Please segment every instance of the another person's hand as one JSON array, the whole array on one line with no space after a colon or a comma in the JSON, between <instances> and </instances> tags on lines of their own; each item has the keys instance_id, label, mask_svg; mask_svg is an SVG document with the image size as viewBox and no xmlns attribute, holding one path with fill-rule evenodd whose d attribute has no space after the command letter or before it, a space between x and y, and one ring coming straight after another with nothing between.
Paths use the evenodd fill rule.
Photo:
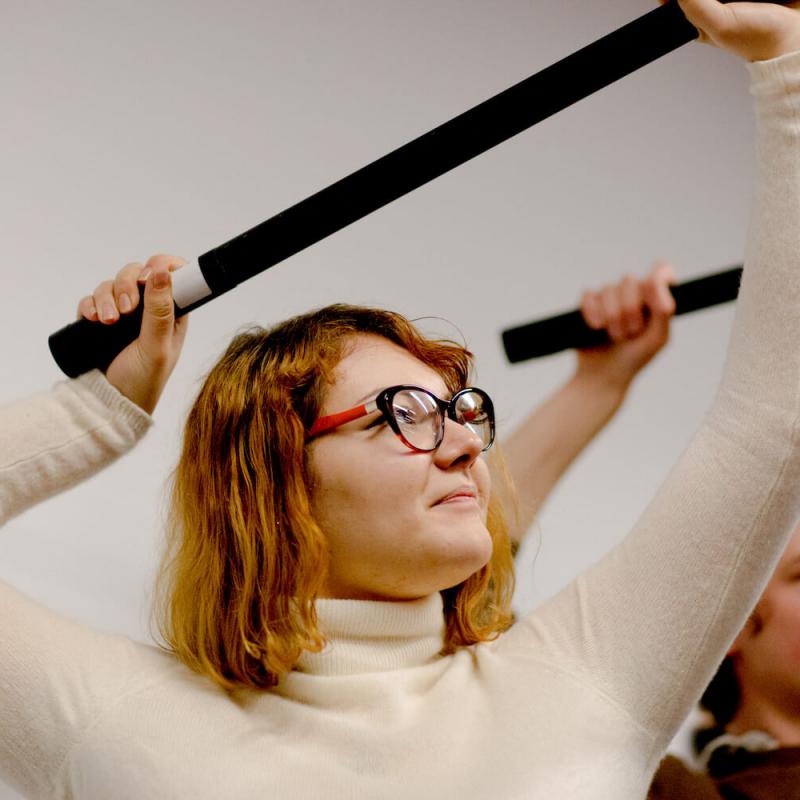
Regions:
<instances>
[{"instance_id":1,"label":"another person's hand","mask_svg":"<svg viewBox=\"0 0 800 800\"><path fill-rule=\"evenodd\" d=\"M152 413L181 352L188 324L188 316L175 319L170 273L186 262L178 256L155 255L144 264L132 262L120 270L114 279L101 283L90 296L84 297L79 303L78 314L86 319L111 325L118 321L121 314L129 314L138 306L141 299L140 285L144 287L144 309L139 337L122 351L107 368L106 377L120 392L148 413Z\"/></svg>"},{"instance_id":2,"label":"another person's hand","mask_svg":"<svg viewBox=\"0 0 800 800\"><path fill-rule=\"evenodd\" d=\"M772 3L736 2L724 4L715 0L677 0L687 18L700 32L700 40L729 51L751 62L771 59L800 50L800 3L795 2L782 5Z\"/></svg>"},{"instance_id":3,"label":"another person's hand","mask_svg":"<svg viewBox=\"0 0 800 800\"><path fill-rule=\"evenodd\" d=\"M598 290L584 292L581 299L581 310L586 323L593 329L607 331L612 343L607 345L578 351L578 374L598 378L610 387L625 391L639 371L658 353L668 340L671 319L675 311L675 302L668 287L675 280L672 265L662 262L657 264L643 281L628 275L617 283Z\"/></svg>"}]
</instances>

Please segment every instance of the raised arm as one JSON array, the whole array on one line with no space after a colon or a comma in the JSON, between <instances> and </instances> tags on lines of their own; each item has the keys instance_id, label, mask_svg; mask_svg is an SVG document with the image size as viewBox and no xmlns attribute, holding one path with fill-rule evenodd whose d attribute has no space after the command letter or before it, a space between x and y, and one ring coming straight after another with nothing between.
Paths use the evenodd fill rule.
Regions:
<instances>
[{"instance_id":1,"label":"raised arm","mask_svg":"<svg viewBox=\"0 0 800 800\"><path fill-rule=\"evenodd\" d=\"M682 1L687 16L710 39L748 58L769 58L751 65L757 116L755 200L743 280L728 355L718 395L703 425L630 535L623 543L539 611L507 633L512 648L533 637L541 653L566 668L642 731L642 741L654 769L661 752L703 689L757 599L800 513L800 451L797 432L800 425L800 92L800 53L787 51L800 47L800 11L769 4L719 3L714 0Z\"/></svg>"},{"instance_id":2,"label":"raised arm","mask_svg":"<svg viewBox=\"0 0 800 800\"><path fill-rule=\"evenodd\" d=\"M575 459L614 416L623 403L636 376L666 344L675 304L667 286L674 281L672 266L659 262L643 281L630 276L596 291L585 291L581 299L581 310L588 325L595 329L606 329L611 340L610 345L578 351L575 372L569 380L525 419L503 443L503 456L517 494L517 510L509 497L512 542L520 543L551 491Z\"/></svg>"},{"instance_id":3,"label":"raised arm","mask_svg":"<svg viewBox=\"0 0 800 800\"><path fill-rule=\"evenodd\" d=\"M150 424L150 415L179 354L186 323L174 324L168 270L180 260L158 256L147 263L150 271L144 290L145 309L141 337L111 364L106 377L96 371L73 381L65 381L50 392L0 410L0 522L31 505L89 476L134 445ZM143 647L118 637L102 635L49 610L0 581L0 776L31 797L63 797L63 764L68 753L79 743L84 732L97 722L102 710L121 696L134 676L141 674ZM92 296L81 301L81 313L90 318L107 311L105 322L112 325L123 308L133 309L140 300L137 279L144 266L130 265L121 271L116 281L103 283Z\"/></svg>"},{"instance_id":4,"label":"raised arm","mask_svg":"<svg viewBox=\"0 0 800 800\"><path fill-rule=\"evenodd\" d=\"M154 256L145 264L129 264L119 272L115 280L101 283L93 294L81 300L78 312L87 318L113 325L121 313L131 313L141 300L140 286L144 286L145 304L141 335L111 363L105 377L96 370L73 381L63 381L50 391L0 409L0 525L37 502L82 481L132 447L150 426L150 417L177 360L185 337L186 317L175 322L168 271L179 266L183 260L168 256Z\"/></svg>"}]
</instances>

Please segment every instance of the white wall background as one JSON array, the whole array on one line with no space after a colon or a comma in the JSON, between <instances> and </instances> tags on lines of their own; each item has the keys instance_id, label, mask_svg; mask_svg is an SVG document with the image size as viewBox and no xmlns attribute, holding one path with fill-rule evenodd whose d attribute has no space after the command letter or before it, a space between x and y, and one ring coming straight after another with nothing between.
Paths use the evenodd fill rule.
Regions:
<instances>
[{"instance_id":1,"label":"white wall background","mask_svg":"<svg viewBox=\"0 0 800 800\"><path fill-rule=\"evenodd\" d=\"M197 255L652 8L650 0L413 0L158 2L4 0L0 13L0 230L3 364L0 403L23 397L60 379L46 349L47 334L71 319L78 299L125 263L158 252ZM28 512L5 527L0 538L0 577L64 613L106 630L146 639L148 593L160 535L161 486L176 456L181 422L202 375L239 326L252 321L268 324L333 300L390 306L411 316L440 315L455 324L479 358L479 383L493 393L505 431L570 374L571 354L513 367L504 362L499 335L502 327L573 306L581 288L615 280L624 272L644 272L655 257L671 258L684 278L724 268L742 258L750 190L751 123L746 68L727 55L694 44L679 51L292 258L196 314L182 361L156 414L157 425L136 451L91 481ZM551 594L624 535L685 445L714 394L732 315L728 307L678 320L672 343L637 384L626 407L555 492L519 562L518 609L527 610ZM17 797L0 786L0 798Z\"/></svg>"}]
</instances>

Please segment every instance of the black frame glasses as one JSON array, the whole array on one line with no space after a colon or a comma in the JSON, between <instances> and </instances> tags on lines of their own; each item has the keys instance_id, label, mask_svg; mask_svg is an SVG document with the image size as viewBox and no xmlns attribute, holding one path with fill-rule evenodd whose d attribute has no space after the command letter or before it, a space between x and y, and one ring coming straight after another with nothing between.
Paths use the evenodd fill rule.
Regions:
<instances>
[{"instance_id":1,"label":"black frame glasses","mask_svg":"<svg viewBox=\"0 0 800 800\"><path fill-rule=\"evenodd\" d=\"M351 409L339 413L318 418L308 433L310 438L379 410L392 430L408 448L418 452L431 452L439 447L444 437L445 419L449 419L470 429L483 442L482 453L491 448L495 438L495 416L493 402L487 393L477 387L467 387L454 394L450 400L443 400L428 390L415 385L405 384L385 388L371 400ZM436 412L436 426L433 446L421 446L420 434L428 435L421 425L430 418L430 412ZM414 402L422 413L420 419L415 418L416 410L407 408ZM397 401L398 395L405 395L406 404L400 405ZM416 426L420 426L415 437L413 431Z\"/></svg>"}]
</instances>

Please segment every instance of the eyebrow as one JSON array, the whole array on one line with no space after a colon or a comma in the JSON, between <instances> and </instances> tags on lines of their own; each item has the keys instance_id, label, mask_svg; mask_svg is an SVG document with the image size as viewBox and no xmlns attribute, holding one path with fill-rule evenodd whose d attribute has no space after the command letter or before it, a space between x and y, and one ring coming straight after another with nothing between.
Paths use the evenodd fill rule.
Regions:
<instances>
[{"instance_id":1,"label":"eyebrow","mask_svg":"<svg viewBox=\"0 0 800 800\"><path fill-rule=\"evenodd\" d=\"M383 389L375 389L370 392L366 394L355 402L354 405L357 406L369 400L373 400Z\"/></svg>"},{"instance_id":2,"label":"eyebrow","mask_svg":"<svg viewBox=\"0 0 800 800\"><path fill-rule=\"evenodd\" d=\"M354 403L354 407L360 405L368 400L372 400L386 387L382 386L383 387L377 388L366 394ZM453 396L449 389L445 388L444 395L441 399L448 400ZM413 385L417 388L423 389L432 393L438 397L439 395L431 390L424 387Z\"/></svg>"}]
</instances>

